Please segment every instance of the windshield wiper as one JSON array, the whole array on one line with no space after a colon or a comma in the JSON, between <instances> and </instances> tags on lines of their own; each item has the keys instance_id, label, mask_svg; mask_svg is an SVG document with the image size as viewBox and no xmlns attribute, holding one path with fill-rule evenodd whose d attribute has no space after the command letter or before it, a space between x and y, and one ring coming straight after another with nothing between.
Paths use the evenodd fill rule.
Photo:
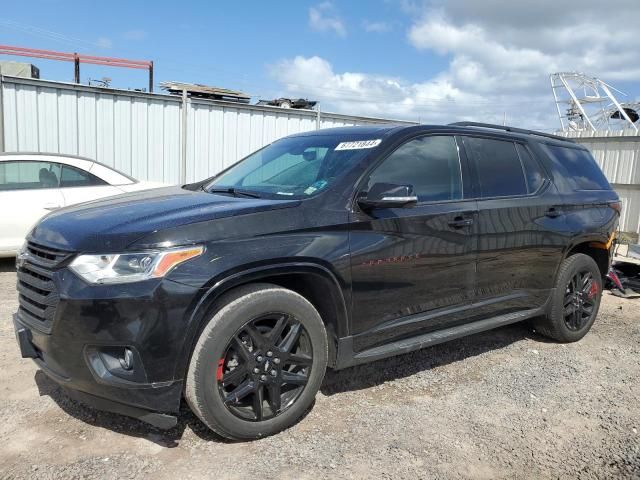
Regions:
<instances>
[{"instance_id":1,"label":"windshield wiper","mask_svg":"<svg viewBox=\"0 0 640 480\"><path fill-rule=\"evenodd\" d=\"M237 197L242 196L252 198L261 198L259 194L253 192L242 190L237 189L233 187L215 188L205 189L203 185L202 190L211 193L224 193L232 195Z\"/></svg>"}]
</instances>

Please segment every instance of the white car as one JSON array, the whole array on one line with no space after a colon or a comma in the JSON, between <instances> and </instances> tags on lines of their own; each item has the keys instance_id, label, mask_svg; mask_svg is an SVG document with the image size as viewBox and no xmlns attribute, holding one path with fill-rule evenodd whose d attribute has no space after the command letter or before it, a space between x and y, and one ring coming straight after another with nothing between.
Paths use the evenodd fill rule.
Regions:
<instances>
[{"instance_id":1,"label":"white car","mask_svg":"<svg viewBox=\"0 0 640 480\"><path fill-rule=\"evenodd\" d=\"M93 160L76 156L60 154L26 153L0 153L0 257L8 257L15 256L32 226L44 215L59 208L87 201L128 192L160 187L164 184L151 182L140 182L124 174Z\"/></svg>"}]
</instances>

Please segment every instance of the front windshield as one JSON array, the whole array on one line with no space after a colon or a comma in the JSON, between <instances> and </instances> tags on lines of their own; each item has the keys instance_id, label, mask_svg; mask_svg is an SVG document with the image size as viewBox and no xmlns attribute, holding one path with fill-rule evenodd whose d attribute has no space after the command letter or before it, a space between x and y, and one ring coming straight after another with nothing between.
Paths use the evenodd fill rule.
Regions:
<instances>
[{"instance_id":1,"label":"front windshield","mask_svg":"<svg viewBox=\"0 0 640 480\"><path fill-rule=\"evenodd\" d=\"M374 136L348 135L308 135L281 139L252 154L216 177L203 187L205 191L213 192L224 191L249 192L263 197L280 198L305 198L321 192L329 186L339 177L355 165L382 141Z\"/></svg>"}]
</instances>

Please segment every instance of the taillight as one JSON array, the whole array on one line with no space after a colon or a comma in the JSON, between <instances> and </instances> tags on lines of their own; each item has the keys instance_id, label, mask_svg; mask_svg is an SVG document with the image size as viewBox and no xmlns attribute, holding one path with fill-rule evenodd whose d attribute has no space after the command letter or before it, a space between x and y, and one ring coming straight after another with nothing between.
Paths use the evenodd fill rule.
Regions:
<instances>
[{"instance_id":1,"label":"taillight","mask_svg":"<svg viewBox=\"0 0 640 480\"><path fill-rule=\"evenodd\" d=\"M620 201L616 201L614 202L610 202L609 205L610 207L616 211L616 212L621 213L621 211L622 205Z\"/></svg>"}]
</instances>

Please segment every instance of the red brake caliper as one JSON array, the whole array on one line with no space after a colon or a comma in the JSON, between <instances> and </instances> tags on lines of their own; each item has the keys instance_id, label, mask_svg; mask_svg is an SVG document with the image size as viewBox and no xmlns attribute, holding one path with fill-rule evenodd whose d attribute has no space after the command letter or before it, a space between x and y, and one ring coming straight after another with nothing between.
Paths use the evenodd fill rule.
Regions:
<instances>
[{"instance_id":1,"label":"red brake caliper","mask_svg":"<svg viewBox=\"0 0 640 480\"><path fill-rule=\"evenodd\" d=\"M596 282L592 282L591 286L588 292L588 298L590 299L594 297L598 292L598 286Z\"/></svg>"},{"instance_id":2,"label":"red brake caliper","mask_svg":"<svg viewBox=\"0 0 640 480\"><path fill-rule=\"evenodd\" d=\"M217 371L216 376L217 381L222 381L223 375L224 362L224 358L221 358L218 363Z\"/></svg>"}]
</instances>

